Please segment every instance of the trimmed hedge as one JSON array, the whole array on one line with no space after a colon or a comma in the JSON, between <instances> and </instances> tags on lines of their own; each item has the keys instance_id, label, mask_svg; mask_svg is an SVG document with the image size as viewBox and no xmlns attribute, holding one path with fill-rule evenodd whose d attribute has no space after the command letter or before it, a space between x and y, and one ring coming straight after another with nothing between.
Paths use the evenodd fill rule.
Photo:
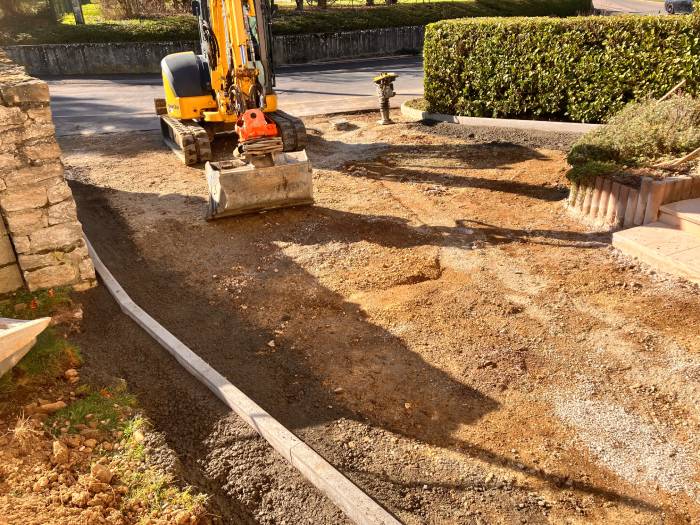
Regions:
<instances>
[{"instance_id":1,"label":"trimmed hedge","mask_svg":"<svg viewBox=\"0 0 700 525\"><path fill-rule=\"evenodd\" d=\"M484 117L550 119L589 122L604 122L631 101L661 96L682 79L687 79L686 91L697 95L700 91L700 16L629 16L597 17L547 18L511 18L464 19L438 22L427 27L424 50L425 96L431 112Z\"/></svg>"}]
</instances>

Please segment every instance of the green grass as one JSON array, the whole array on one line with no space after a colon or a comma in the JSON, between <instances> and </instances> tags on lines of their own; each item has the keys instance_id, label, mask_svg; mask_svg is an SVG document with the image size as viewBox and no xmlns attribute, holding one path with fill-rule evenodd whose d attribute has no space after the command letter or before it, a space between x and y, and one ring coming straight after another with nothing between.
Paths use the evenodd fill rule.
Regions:
<instances>
[{"instance_id":1,"label":"green grass","mask_svg":"<svg viewBox=\"0 0 700 525\"><path fill-rule=\"evenodd\" d=\"M272 24L274 34L283 35L419 25L425 25L439 20L466 17L505 16L567 16L576 14L588 0L479 0L427 3L411 3L411 1L391 6L359 7L353 8L341 7L325 9L307 8L303 13L299 13L289 6L281 6ZM88 24L76 27L72 14L65 15L57 25L30 15L12 20L0 20L0 45L51 43L143 41L185 41L198 39L196 19L189 15L168 16L127 20L104 20L97 4L87 4L82 8Z\"/></svg>"},{"instance_id":2,"label":"green grass","mask_svg":"<svg viewBox=\"0 0 700 525\"><path fill-rule=\"evenodd\" d=\"M56 412L47 420L46 427L57 433L59 427L63 427L65 420L69 421L69 432L77 432L76 425L88 423L95 420L98 424L98 429L111 431L117 429L125 429L128 423L123 416L123 408L135 406L135 398L124 391L104 389L99 392L94 392L72 403L67 407ZM91 419L85 419L88 414L94 415ZM55 427L54 422L59 422Z\"/></svg>"},{"instance_id":3,"label":"green grass","mask_svg":"<svg viewBox=\"0 0 700 525\"><path fill-rule=\"evenodd\" d=\"M78 348L73 345L66 340L56 335L53 330L47 329L37 337L37 342L34 346L16 366L13 370L15 374L19 374L31 378L44 378L48 379L57 377L68 368L78 366L82 361Z\"/></svg>"},{"instance_id":4,"label":"green grass","mask_svg":"<svg viewBox=\"0 0 700 525\"><path fill-rule=\"evenodd\" d=\"M66 288L56 288L58 289L45 290L34 292L23 291L17 292L0 305L0 317L5 317L30 320L42 317L50 316L58 307L71 305L71 301Z\"/></svg>"}]
</instances>

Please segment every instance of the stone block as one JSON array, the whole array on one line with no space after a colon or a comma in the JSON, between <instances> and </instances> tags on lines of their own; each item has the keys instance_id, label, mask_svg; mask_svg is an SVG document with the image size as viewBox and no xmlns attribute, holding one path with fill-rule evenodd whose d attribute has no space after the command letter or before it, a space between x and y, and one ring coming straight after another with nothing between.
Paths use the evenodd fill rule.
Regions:
<instances>
[{"instance_id":1,"label":"stone block","mask_svg":"<svg viewBox=\"0 0 700 525\"><path fill-rule=\"evenodd\" d=\"M76 207L75 202L71 199L69 199L48 207L48 221L49 225L64 224L62 223L73 222L77 221Z\"/></svg>"},{"instance_id":2,"label":"stone block","mask_svg":"<svg viewBox=\"0 0 700 525\"><path fill-rule=\"evenodd\" d=\"M68 285L74 283L78 277L76 269L73 265L63 264L54 266L50 266L33 271L24 271L24 278L30 290L30 291Z\"/></svg>"},{"instance_id":3,"label":"stone block","mask_svg":"<svg viewBox=\"0 0 700 525\"><path fill-rule=\"evenodd\" d=\"M14 149L15 145L23 142L24 138L24 133L25 131L23 127L14 129L4 130L0 133L0 148L4 151Z\"/></svg>"},{"instance_id":4,"label":"stone block","mask_svg":"<svg viewBox=\"0 0 700 525\"><path fill-rule=\"evenodd\" d=\"M10 153L4 153L0 155L0 171L4 170L15 169L21 165L21 161L14 154Z\"/></svg>"},{"instance_id":5,"label":"stone block","mask_svg":"<svg viewBox=\"0 0 700 525\"><path fill-rule=\"evenodd\" d=\"M19 254L27 253L31 250L31 245L29 237L20 235L15 235L12 239L13 245L14 243L15 251Z\"/></svg>"},{"instance_id":6,"label":"stone block","mask_svg":"<svg viewBox=\"0 0 700 525\"><path fill-rule=\"evenodd\" d=\"M7 174L4 178L6 184L11 190L15 187L25 185L36 184L46 180L63 176L63 166L60 161L38 166L31 166L16 170L14 172Z\"/></svg>"},{"instance_id":7,"label":"stone block","mask_svg":"<svg viewBox=\"0 0 700 525\"><path fill-rule=\"evenodd\" d=\"M38 231L30 236L31 246L31 253L38 253L50 250L64 249L76 244L82 240L83 236L81 225L77 221L73 223L55 225Z\"/></svg>"},{"instance_id":8,"label":"stone block","mask_svg":"<svg viewBox=\"0 0 700 525\"><path fill-rule=\"evenodd\" d=\"M20 189L13 189L10 187L0 199L0 207L5 213L43 207L48 203L47 193L45 188L41 187L28 187Z\"/></svg>"},{"instance_id":9,"label":"stone block","mask_svg":"<svg viewBox=\"0 0 700 525\"><path fill-rule=\"evenodd\" d=\"M58 182L58 183L47 188L47 193L48 199L50 204L54 204L65 200L73 196L70 188L67 183L63 180Z\"/></svg>"},{"instance_id":10,"label":"stone block","mask_svg":"<svg viewBox=\"0 0 700 525\"><path fill-rule=\"evenodd\" d=\"M84 281L76 284L72 287L74 291L79 292L87 291L88 290L96 286L97 284L96 280L91 280L89 281Z\"/></svg>"},{"instance_id":11,"label":"stone block","mask_svg":"<svg viewBox=\"0 0 700 525\"><path fill-rule=\"evenodd\" d=\"M0 106L0 130L4 130L8 128L22 126L27 119L27 115L18 107L14 107Z\"/></svg>"},{"instance_id":12,"label":"stone block","mask_svg":"<svg viewBox=\"0 0 700 525\"><path fill-rule=\"evenodd\" d=\"M10 240L9 236L3 234L0 238L0 266L4 266L11 263L14 263L16 260L14 249Z\"/></svg>"},{"instance_id":13,"label":"stone block","mask_svg":"<svg viewBox=\"0 0 700 525\"><path fill-rule=\"evenodd\" d=\"M20 254L18 262L23 271L30 271L49 266L54 266L65 263L67 259L67 255L63 252L59 251L50 252L41 254Z\"/></svg>"},{"instance_id":14,"label":"stone block","mask_svg":"<svg viewBox=\"0 0 700 525\"><path fill-rule=\"evenodd\" d=\"M24 286L21 274L17 265L16 264L12 264L0 268L0 294L6 294L15 291Z\"/></svg>"},{"instance_id":15,"label":"stone block","mask_svg":"<svg viewBox=\"0 0 700 525\"><path fill-rule=\"evenodd\" d=\"M45 213L43 209L32 209L18 212L10 212L6 213L6 218L10 232L14 235L28 235L48 226L48 221Z\"/></svg>"},{"instance_id":16,"label":"stone block","mask_svg":"<svg viewBox=\"0 0 700 525\"><path fill-rule=\"evenodd\" d=\"M24 141L36 140L53 138L55 135L55 129L52 122L29 121L23 128L21 135L21 140Z\"/></svg>"},{"instance_id":17,"label":"stone block","mask_svg":"<svg viewBox=\"0 0 700 525\"><path fill-rule=\"evenodd\" d=\"M23 146L22 151L27 158L32 161L44 161L59 158L61 153L59 146L55 140L51 140L46 142Z\"/></svg>"},{"instance_id":18,"label":"stone block","mask_svg":"<svg viewBox=\"0 0 700 525\"><path fill-rule=\"evenodd\" d=\"M96 278L95 269L91 259L88 257L84 259L79 265L79 269L80 275L81 280L92 280Z\"/></svg>"},{"instance_id":19,"label":"stone block","mask_svg":"<svg viewBox=\"0 0 700 525\"><path fill-rule=\"evenodd\" d=\"M43 81L36 79L28 79L30 80L9 86L0 86L0 93L5 101L9 104L15 106L20 104L37 103L48 103L50 99L48 85Z\"/></svg>"},{"instance_id":20,"label":"stone block","mask_svg":"<svg viewBox=\"0 0 700 525\"><path fill-rule=\"evenodd\" d=\"M52 122L52 114L49 105L41 107L29 109L27 113L29 118L38 122L45 123Z\"/></svg>"}]
</instances>

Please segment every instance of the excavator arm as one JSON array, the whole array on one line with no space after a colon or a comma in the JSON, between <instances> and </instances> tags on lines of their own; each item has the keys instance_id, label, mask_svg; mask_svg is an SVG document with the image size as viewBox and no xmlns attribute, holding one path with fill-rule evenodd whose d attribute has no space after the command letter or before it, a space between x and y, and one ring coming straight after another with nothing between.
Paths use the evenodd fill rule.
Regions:
<instances>
[{"instance_id":1,"label":"excavator arm","mask_svg":"<svg viewBox=\"0 0 700 525\"><path fill-rule=\"evenodd\" d=\"M168 55L161 61L165 99L156 101L156 110L160 117L164 140L187 165L207 162L206 171L210 187L210 218L276 207L312 203L311 169L304 150L306 143L306 130L301 120L279 110L274 88L269 7L268 0L193 0L193 12L198 18L202 53L187 52ZM222 134L234 138L236 149L227 157L212 163L212 143ZM244 171L246 182L240 176Z\"/></svg>"}]
</instances>

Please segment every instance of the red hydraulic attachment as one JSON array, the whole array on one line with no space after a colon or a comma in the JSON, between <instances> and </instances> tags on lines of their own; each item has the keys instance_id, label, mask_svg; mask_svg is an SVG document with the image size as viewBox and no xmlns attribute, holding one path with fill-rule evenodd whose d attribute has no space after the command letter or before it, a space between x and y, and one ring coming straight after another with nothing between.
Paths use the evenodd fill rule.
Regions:
<instances>
[{"instance_id":1,"label":"red hydraulic attachment","mask_svg":"<svg viewBox=\"0 0 700 525\"><path fill-rule=\"evenodd\" d=\"M240 142L245 142L254 139L279 136L279 131L276 124L268 119L262 111L258 109L251 109L244 112L236 124L236 131Z\"/></svg>"}]
</instances>

